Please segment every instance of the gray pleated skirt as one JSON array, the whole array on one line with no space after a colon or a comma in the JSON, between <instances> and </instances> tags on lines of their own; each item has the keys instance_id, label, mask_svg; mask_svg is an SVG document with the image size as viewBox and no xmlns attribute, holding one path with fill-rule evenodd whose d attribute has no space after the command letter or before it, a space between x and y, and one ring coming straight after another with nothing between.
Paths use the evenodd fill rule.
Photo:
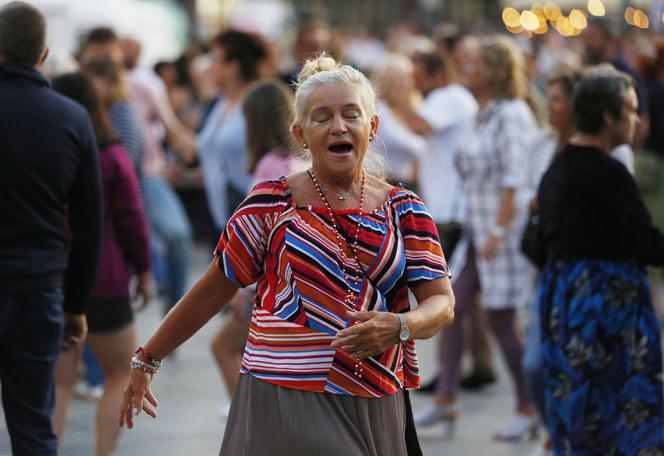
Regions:
<instances>
[{"instance_id":1,"label":"gray pleated skirt","mask_svg":"<svg viewBox=\"0 0 664 456\"><path fill-rule=\"evenodd\" d=\"M407 456L405 437L406 415L403 391L383 398L365 398L332 394L307 392L278 386L265 382L245 373L240 377L230 411L220 452L221 456L372 456Z\"/></svg>"}]
</instances>

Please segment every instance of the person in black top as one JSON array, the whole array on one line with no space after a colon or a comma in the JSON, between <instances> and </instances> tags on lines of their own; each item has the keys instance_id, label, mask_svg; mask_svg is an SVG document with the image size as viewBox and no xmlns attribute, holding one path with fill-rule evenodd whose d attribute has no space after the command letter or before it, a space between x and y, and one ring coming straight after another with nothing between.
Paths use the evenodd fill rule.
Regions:
<instances>
[{"instance_id":1,"label":"person in black top","mask_svg":"<svg viewBox=\"0 0 664 456\"><path fill-rule=\"evenodd\" d=\"M555 455L616 455L659 454L664 448L664 398L662 392L662 356L659 325L653 309L644 265L664 265L664 236L653 225L632 177L622 164L608 156L615 145L631 141L638 120L636 95L632 77L613 69L603 68L590 72L581 79L575 95L574 106L578 132L544 175L538 193L540 245L547 259L538 291L542 337L542 356L546 377L546 400L548 425Z\"/></svg>"},{"instance_id":2,"label":"person in black top","mask_svg":"<svg viewBox=\"0 0 664 456\"><path fill-rule=\"evenodd\" d=\"M38 10L24 2L11 2L0 8L0 237L0 378L4 411L14 455L57 455L57 443L52 427L54 365L59 352L81 342L86 334L85 304L88 299L94 282L100 243L101 217L100 176L95 136L88 115L81 106L52 91L48 82L37 70L47 56L45 20Z\"/></svg>"}]
</instances>

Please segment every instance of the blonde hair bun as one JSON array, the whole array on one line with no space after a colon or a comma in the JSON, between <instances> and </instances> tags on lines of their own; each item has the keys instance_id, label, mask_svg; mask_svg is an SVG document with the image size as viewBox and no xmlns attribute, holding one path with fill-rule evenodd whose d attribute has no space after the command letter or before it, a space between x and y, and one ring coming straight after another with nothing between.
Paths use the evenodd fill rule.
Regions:
<instances>
[{"instance_id":1,"label":"blonde hair bun","mask_svg":"<svg viewBox=\"0 0 664 456\"><path fill-rule=\"evenodd\" d=\"M341 65L332 58L324 53L312 59L307 59L298 75L297 83L300 85L315 74L326 71L335 71L339 69Z\"/></svg>"}]
</instances>

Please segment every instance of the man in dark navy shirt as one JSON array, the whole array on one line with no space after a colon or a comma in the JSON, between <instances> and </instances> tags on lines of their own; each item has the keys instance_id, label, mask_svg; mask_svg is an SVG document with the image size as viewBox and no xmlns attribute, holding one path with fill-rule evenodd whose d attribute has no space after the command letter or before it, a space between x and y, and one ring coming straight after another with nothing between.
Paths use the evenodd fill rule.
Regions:
<instances>
[{"instance_id":1,"label":"man in dark navy shirt","mask_svg":"<svg viewBox=\"0 0 664 456\"><path fill-rule=\"evenodd\" d=\"M86 334L85 305L93 285L99 252L101 210L99 169L95 135L89 118L83 107L51 91L48 81L36 70L47 56L45 20L38 10L24 2L12 2L0 8L0 378L3 404L14 455L57 455L57 441L51 426L54 396L54 365L60 350L81 342Z\"/></svg>"}]
</instances>

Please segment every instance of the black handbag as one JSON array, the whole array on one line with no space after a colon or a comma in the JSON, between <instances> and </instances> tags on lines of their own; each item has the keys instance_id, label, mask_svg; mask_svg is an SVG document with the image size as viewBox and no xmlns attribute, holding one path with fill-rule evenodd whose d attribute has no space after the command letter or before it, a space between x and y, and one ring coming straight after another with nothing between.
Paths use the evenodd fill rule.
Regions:
<instances>
[{"instance_id":1,"label":"black handbag","mask_svg":"<svg viewBox=\"0 0 664 456\"><path fill-rule=\"evenodd\" d=\"M540 218L539 213L536 209L532 209L529 213L526 225L522 235L520 247L523 254L536 266L541 269L544 267L547 258L546 251L541 241L540 224Z\"/></svg>"}]
</instances>

